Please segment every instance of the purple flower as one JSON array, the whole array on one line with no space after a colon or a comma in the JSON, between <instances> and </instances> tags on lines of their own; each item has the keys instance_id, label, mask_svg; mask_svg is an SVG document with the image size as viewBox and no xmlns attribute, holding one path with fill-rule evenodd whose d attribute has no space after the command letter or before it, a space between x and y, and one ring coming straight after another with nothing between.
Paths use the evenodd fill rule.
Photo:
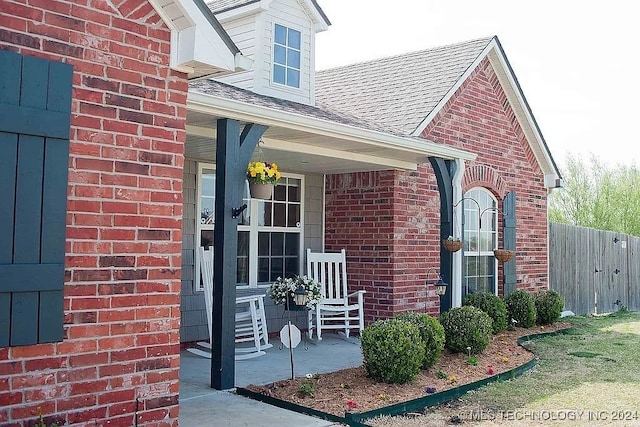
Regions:
<instances>
[{"instance_id":1,"label":"purple flower","mask_svg":"<svg viewBox=\"0 0 640 427\"><path fill-rule=\"evenodd\" d=\"M436 392L436 388L434 387L427 387L429 386L425 387L425 392L428 394L432 394Z\"/></svg>"}]
</instances>

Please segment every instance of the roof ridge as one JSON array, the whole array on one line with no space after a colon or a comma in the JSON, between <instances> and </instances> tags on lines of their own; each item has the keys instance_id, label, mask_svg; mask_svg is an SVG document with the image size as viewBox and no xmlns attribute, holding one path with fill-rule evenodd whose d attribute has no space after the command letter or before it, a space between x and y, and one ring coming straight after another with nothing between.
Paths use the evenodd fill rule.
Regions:
<instances>
[{"instance_id":1,"label":"roof ridge","mask_svg":"<svg viewBox=\"0 0 640 427\"><path fill-rule=\"evenodd\" d=\"M446 50L480 42L486 42L487 44L497 36L493 35L460 42L453 43L445 45L435 46L429 48L410 51L405 53L379 57L372 59L364 60L344 65L324 69L320 70L316 70L316 75L321 73L347 69L353 67L358 67L370 63L376 63L381 61L394 60L401 58L408 58L415 55L423 54L429 52L435 52L439 50Z\"/></svg>"}]
</instances>

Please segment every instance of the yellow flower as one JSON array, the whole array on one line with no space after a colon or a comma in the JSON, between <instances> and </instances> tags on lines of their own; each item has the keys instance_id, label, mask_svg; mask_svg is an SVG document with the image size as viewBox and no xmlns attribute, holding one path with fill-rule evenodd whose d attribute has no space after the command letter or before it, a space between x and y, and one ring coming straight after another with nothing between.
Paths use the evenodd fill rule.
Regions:
<instances>
[{"instance_id":1,"label":"yellow flower","mask_svg":"<svg viewBox=\"0 0 640 427\"><path fill-rule=\"evenodd\" d=\"M508 357L503 357L502 361L506 363L510 360L509 359Z\"/></svg>"}]
</instances>

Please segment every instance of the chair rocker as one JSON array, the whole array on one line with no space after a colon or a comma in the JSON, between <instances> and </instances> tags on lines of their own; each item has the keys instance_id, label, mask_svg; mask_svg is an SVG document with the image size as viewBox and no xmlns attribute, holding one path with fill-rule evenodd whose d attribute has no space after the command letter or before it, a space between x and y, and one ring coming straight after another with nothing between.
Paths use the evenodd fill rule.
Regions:
<instances>
[{"instance_id":1,"label":"chair rocker","mask_svg":"<svg viewBox=\"0 0 640 427\"><path fill-rule=\"evenodd\" d=\"M307 275L321 284L321 298L319 302L308 314L308 337L313 339L313 330L317 329L317 339L322 341L322 331L329 329L343 330L345 336L349 337L351 329L357 329L360 333L364 327L364 317L363 304L366 291L362 290L348 293L347 286L346 261L346 253L344 249L336 253L314 253L307 249Z\"/></svg>"},{"instance_id":2,"label":"chair rocker","mask_svg":"<svg viewBox=\"0 0 640 427\"><path fill-rule=\"evenodd\" d=\"M268 333L264 305L264 295L251 295L236 297L235 331L235 342L242 345L236 347L235 360L243 360L267 354L262 350L273 347L268 341ZM213 278L213 249L207 250L199 247L200 263L204 288L205 303L209 330L209 342L197 342L200 347L211 349L212 337ZM212 353L196 349L189 349L192 353L210 358Z\"/></svg>"}]
</instances>

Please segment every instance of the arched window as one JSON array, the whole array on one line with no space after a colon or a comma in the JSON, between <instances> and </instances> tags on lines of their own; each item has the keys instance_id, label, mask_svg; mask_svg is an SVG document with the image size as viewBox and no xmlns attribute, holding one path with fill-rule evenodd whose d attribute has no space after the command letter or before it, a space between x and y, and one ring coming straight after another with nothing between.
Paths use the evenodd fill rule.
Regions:
<instances>
[{"instance_id":1,"label":"arched window","mask_svg":"<svg viewBox=\"0 0 640 427\"><path fill-rule=\"evenodd\" d=\"M497 246L498 232L497 234L498 218L497 201L489 191L483 188L474 188L464 194L464 210L463 223L464 237L463 296L469 293L486 292L497 294L497 263L492 252ZM477 204L472 201L477 200Z\"/></svg>"}]
</instances>

